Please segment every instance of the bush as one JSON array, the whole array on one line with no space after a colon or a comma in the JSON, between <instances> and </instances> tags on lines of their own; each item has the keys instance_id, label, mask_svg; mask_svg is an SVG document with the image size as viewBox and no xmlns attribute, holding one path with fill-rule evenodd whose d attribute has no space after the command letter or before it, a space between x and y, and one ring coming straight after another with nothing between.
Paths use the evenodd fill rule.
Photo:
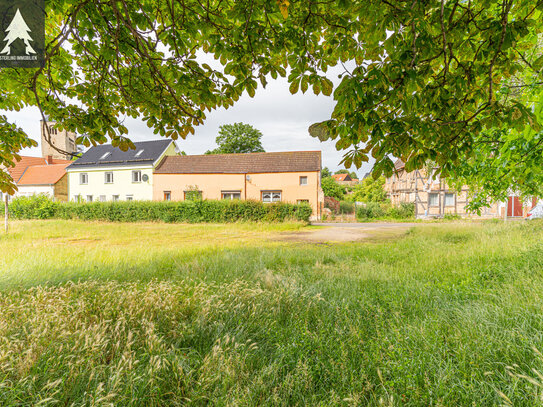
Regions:
<instances>
[{"instance_id":1,"label":"bush","mask_svg":"<svg viewBox=\"0 0 543 407\"><path fill-rule=\"evenodd\" d=\"M402 203L398 206L393 206L390 204L383 204L373 202L368 204L365 206L361 206L357 208L356 215L357 219L361 220L381 218L396 219L407 219L414 218L415 207L413 203Z\"/></svg>"},{"instance_id":2,"label":"bush","mask_svg":"<svg viewBox=\"0 0 543 407\"><path fill-rule=\"evenodd\" d=\"M354 203L346 201L341 201L339 207L339 213L342 214L352 214L355 212L355 208Z\"/></svg>"},{"instance_id":3,"label":"bush","mask_svg":"<svg viewBox=\"0 0 543 407\"><path fill-rule=\"evenodd\" d=\"M18 197L11 202L9 208L11 217L18 219L51 219L55 218L64 219L94 220L118 222L159 221L171 223L176 222L186 222L190 223L205 222L227 222L250 221L281 222L291 220L308 222L312 212L311 208L307 203L297 204L280 203L266 204L255 201L225 200L221 201L207 200L172 202L137 201L80 203L72 202L55 202L43 195L29 197Z\"/></svg>"}]
</instances>

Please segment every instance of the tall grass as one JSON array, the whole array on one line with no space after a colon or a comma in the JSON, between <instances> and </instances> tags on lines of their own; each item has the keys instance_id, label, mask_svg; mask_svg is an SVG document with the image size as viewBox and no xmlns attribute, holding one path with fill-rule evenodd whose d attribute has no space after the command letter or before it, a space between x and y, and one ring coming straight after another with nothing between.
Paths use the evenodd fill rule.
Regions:
<instances>
[{"instance_id":1,"label":"tall grass","mask_svg":"<svg viewBox=\"0 0 543 407\"><path fill-rule=\"evenodd\" d=\"M299 229L302 225L185 225L84 223L69 221L15 222L13 235L0 238L0 405L207 405L363 405L452 406L512 404L516 406L532 406L540 403L536 372L543 371L543 362L532 349L543 349L543 232L540 223L443 224L417 227L402 238L391 241L334 245L296 244L281 242L281 232Z\"/></svg>"}]
</instances>

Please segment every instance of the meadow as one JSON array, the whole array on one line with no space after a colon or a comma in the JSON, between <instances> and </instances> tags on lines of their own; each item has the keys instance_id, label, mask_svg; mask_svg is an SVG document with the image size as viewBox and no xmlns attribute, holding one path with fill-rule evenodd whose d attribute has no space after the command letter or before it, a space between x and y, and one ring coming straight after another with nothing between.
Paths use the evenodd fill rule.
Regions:
<instances>
[{"instance_id":1,"label":"meadow","mask_svg":"<svg viewBox=\"0 0 543 407\"><path fill-rule=\"evenodd\" d=\"M481 406L504 405L527 406L542 405L543 344L543 222L444 223L417 226L405 232L361 242L317 244L282 240L283 234L304 230L304 224L208 224L112 223L48 220L13 222L10 235L0 235L0 406L55 405L67 406L108 405L210 405Z\"/></svg>"}]
</instances>

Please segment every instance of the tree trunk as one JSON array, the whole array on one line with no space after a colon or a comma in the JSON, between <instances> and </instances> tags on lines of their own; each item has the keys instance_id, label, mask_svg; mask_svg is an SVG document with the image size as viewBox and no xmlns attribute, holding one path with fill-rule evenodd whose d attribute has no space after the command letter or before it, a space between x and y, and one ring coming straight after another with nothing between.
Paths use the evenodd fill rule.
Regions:
<instances>
[{"instance_id":1,"label":"tree trunk","mask_svg":"<svg viewBox=\"0 0 543 407\"><path fill-rule=\"evenodd\" d=\"M5 201L5 232L7 235L8 231L8 221L9 217L8 206L8 194L6 193L4 194L5 198L4 197Z\"/></svg>"}]
</instances>

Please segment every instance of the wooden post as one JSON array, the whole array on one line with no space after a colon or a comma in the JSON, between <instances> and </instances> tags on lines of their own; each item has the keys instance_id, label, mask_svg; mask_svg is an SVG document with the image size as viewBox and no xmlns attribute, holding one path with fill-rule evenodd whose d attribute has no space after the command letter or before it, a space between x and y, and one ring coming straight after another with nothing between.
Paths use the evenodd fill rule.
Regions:
<instances>
[{"instance_id":1,"label":"wooden post","mask_svg":"<svg viewBox=\"0 0 543 407\"><path fill-rule=\"evenodd\" d=\"M507 197L505 203L504 218L504 222L507 222L507 214L509 203L509 197Z\"/></svg>"},{"instance_id":2,"label":"wooden post","mask_svg":"<svg viewBox=\"0 0 543 407\"><path fill-rule=\"evenodd\" d=\"M4 207L5 213L5 232L7 235L8 231L8 221L9 217L8 208L8 194L6 193L4 194L5 198L5 203Z\"/></svg>"}]
</instances>

